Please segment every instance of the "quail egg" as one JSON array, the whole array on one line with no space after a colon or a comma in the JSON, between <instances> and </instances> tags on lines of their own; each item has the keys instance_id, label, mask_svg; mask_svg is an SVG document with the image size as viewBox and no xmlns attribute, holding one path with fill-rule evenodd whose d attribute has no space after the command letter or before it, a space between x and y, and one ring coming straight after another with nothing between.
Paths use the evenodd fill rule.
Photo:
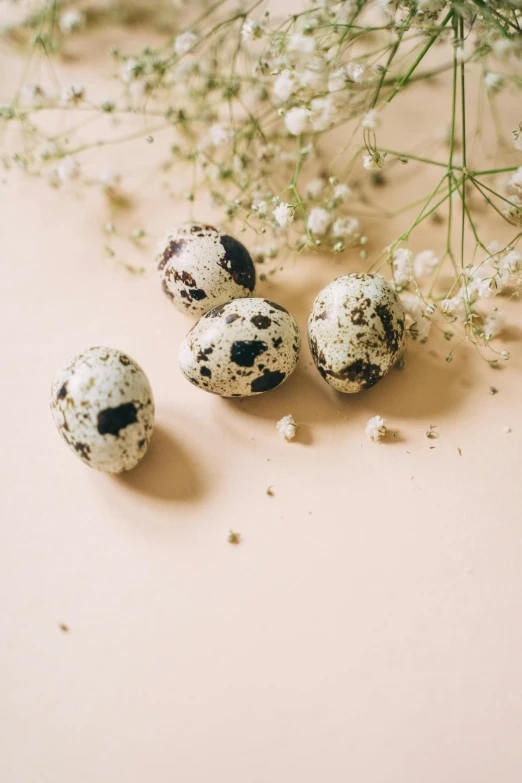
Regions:
<instances>
[{"instance_id":1,"label":"quail egg","mask_svg":"<svg viewBox=\"0 0 522 783\"><path fill-rule=\"evenodd\" d=\"M138 364L125 354L112 348L96 347L84 351L71 358L55 376L51 392L51 411L56 427L72 451L84 462L95 469L111 473L117 473L132 469L146 453L153 430L154 412L153 393L147 377Z\"/></svg>"},{"instance_id":2,"label":"quail egg","mask_svg":"<svg viewBox=\"0 0 522 783\"><path fill-rule=\"evenodd\" d=\"M403 346L405 317L399 298L382 277L369 274L349 274L332 281L317 295L308 322L308 339L314 361L322 377L332 386L341 392L354 393L372 387L384 376L397 359Z\"/></svg>"},{"instance_id":3,"label":"quail egg","mask_svg":"<svg viewBox=\"0 0 522 783\"><path fill-rule=\"evenodd\" d=\"M281 306L263 298L241 298L221 305L206 313L186 336L179 349L179 364L184 375L193 384L207 391L226 397L241 397L254 395L271 390L283 382L293 371L297 363L300 347L300 333L294 318Z\"/></svg>"},{"instance_id":4,"label":"quail egg","mask_svg":"<svg viewBox=\"0 0 522 783\"><path fill-rule=\"evenodd\" d=\"M198 317L211 309L232 299L250 296L254 290L256 279L255 267L251 257L246 249L239 241L211 226L199 224L185 224L175 228L167 234L159 245L157 259L162 288L178 309Z\"/></svg>"}]
</instances>

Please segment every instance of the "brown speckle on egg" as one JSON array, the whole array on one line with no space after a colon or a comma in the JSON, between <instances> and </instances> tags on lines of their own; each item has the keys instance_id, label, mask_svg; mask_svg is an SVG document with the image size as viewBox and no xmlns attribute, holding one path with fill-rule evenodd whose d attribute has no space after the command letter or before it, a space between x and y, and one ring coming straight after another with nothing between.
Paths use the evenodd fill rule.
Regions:
<instances>
[{"instance_id":1,"label":"brown speckle on egg","mask_svg":"<svg viewBox=\"0 0 522 783\"><path fill-rule=\"evenodd\" d=\"M188 334L180 347L179 360L182 373L195 385L202 386L201 376L208 378L203 387L207 391L229 397L248 396L268 391L282 383L294 370L297 362L300 345L299 329L293 317L283 308L261 298L244 298L231 301L216 308L205 315ZM202 371L201 362L209 373Z\"/></svg>"},{"instance_id":2,"label":"brown speckle on egg","mask_svg":"<svg viewBox=\"0 0 522 783\"><path fill-rule=\"evenodd\" d=\"M85 463L99 470L115 473L130 469L135 466L145 453L152 434L154 415L154 405L150 384L143 370L129 357L119 351L106 348L92 348L77 355L68 361L55 377L51 393L51 411L58 430L72 451Z\"/></svg>"},{"instance_id":3,"label":"brown speckle on egg","mask_svg":"<svg viewBox=\"0 0 522 783\"><path fill-rule=\"evenodd\" d=\"M158 247L157 262L162 288L169 298L178 309L198 317L219 305L236 298L251 296L254 289L256 280L255 268L251 257L247 250L240 242L211 226L196 224L185 224L175 228L167 234Z\"/></svg>"},{"instance_id":4,"label":"brown speckle on egg","mask_svg":"<svg viewBox=\"0 0 522 783\"><path fill-rule=\"evenodd\" d=\"M400 300L383 278L368 274L358 273L341 277L326 286L316 298L309 318L308 329L309 346L318 371L327 382L339 391L351 393L370 388L380 381L397 359L403 347L404 331L404 314Z\"/></svg>"}]
</instances>

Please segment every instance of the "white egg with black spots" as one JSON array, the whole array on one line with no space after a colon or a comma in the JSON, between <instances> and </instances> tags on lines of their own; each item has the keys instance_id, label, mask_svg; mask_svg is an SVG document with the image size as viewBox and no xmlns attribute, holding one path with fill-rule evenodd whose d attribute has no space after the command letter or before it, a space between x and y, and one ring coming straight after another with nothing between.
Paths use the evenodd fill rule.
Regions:
<instances>
[{"instance_id":1,"label":"white egg with black spots","mask_svg":"<svg viewBox=\"0 0 522 783\"><path fill-rule=\"evenodd\" d=\"M125 354L115 349L100 347L93 347L71 358L55 376L51 392L51 410L56 427L72 451L84 462L95 469L111 473L119 473L133 468L146 453L153 430L154 416L153 393L147 377L139 365Z\"/></svg>"},{"instance_id":2,"label":"white egg with black spots","mask_svg":"<svg viewBox=\"0 0 522 783\"><path fill-rule=\"evenodd\" d=\"M308 336L310 349L317 368L324 379L337 390L347 393L355 393L373 386L382 379L398 358L403 347L405 317L399 298L382 277L369 274L349 274L334 280L321 291L314 302L308 323Z\"/></svg>"},{"instance_id":3,"label":"white egg with black spots","mask_svg":"<svg viewBox=\"0 0 522 783\"><path fill-rule=\"evenodd\" d=\"M255 286L256 276L254 264L250 255L244 246L234 238L221 232L212 226L197 224L185 224L175 228L166 235L158 247L157 263L163 290L177 308L182 311L198 317L214 307L236 298L251 296Z\"/></svg>"},{"instance_id":4,"label":"white egg with black spots","mask_svg":"<svg viewBox=\"0 0 522 783\"><path fill-rule=\"evenodd\" d=\"M281 306L263 298L245 298L234 300L211 310L202 317L185 338L179 350L179 362L182 372L190 382L204 390L226 397L240 397L256 395L273 389L285 381L296 367L300 349L300 333L295 319Z\"/></svg>"}]
</instances>

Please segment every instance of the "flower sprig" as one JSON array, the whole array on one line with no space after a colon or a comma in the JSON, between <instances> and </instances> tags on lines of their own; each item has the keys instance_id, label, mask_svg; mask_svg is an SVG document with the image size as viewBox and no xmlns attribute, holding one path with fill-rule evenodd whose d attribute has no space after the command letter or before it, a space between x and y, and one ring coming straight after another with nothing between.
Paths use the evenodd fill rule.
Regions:
<instances>
[{"instance_id":1,"label":"flower sprig","mask_svg":"<svg viewBox=\"0 0 522 783\"><path fill-rule=\"evenodd\" d=\"M467 81L479 72L484 96L493 110L502 90L522 88L518 65L522 56L521 3L509 0L323 0L285 18L275 18L260 0L236 7L232 0L219 0L212 4L146 5L115 14L111 5L98 8L54 0L44 0L3 30L5 36L29 48L23 81L0 110L0 125L23 131L9 134L2 158L4 168L45 176L54 187L99 186L111 203L122 198L126 180L120 172L104 169L95 177L85 175L83 156L106 145L142 139L150 144L159 139L166 150L160 169L173 194L192 204L198 192L205 191L226 220L251 233L254 259L263 264L290 252L342 253L356 247L362 259L368 258L366 217L373 208L361 191L361 182L382 183L398 164L439 170L441 176L433 191L398 211L417 210L409 226L371 262L370 270L390 275L404 302L410 337L424 342L433 326L448 336L459 328L462 340L493 352L492 362L505 357L490 345L503 326L503 312L487 302L499 295L516 295L522 286L522 257L515 247L522 233L522 167L518 163L488 169L469 142L482 130L471 122L467 102ZM115 46L111 51L116 89L108 96L93 96L89 85L34 82L37 60L61 56L71 39L112 21L133 23L138 19L163 26L164 44L128 54ZM446 153L430 157L384 147L379 142L389 104L398 101L409 85L445 71L451 75L448 135L440 143ZM49 132L49 118L67 111L79 117L104 117L114 131L110 137L84 141L73 130ZM445 220L445 244L413 255L408 243L420 225L429 219ZM482 236L475 218L476 204L485 204L491 215L512 229L511 240L494 243ZM175 172L183 167L191 171L191 187L177 193ZM521 125L512 131L511 159L521 151ZM444 283L443 269L451 273L451 284ZM441 51L435 62L430 54L434 49Z\"/></svg>"}]
</instances>

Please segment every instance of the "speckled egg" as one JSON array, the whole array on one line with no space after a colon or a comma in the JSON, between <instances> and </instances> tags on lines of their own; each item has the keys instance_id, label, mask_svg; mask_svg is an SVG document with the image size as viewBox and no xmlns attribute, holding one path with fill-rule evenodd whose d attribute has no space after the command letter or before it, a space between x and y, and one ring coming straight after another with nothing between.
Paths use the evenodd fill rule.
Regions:
<instances>
[{"instance_id":1,"label":"speckled egg","mask_svg":"<svg viewBox=\"0 0 522 783\"><path fill-rule=\"evenodd\" d=\"M55 376L51 392L51 410L56 427L72 451L84 462L95 469L111 473L119 473L133 468L146 453L153 429L154 415L153 393L147 377L139 365L125 354L112 348L96 347L84 351L71 358Z\"/></svg>"},{"instance_id":2,"label":"speckled egg","mask_svg":"<svg viewBox=\"0 0 522 783\"><path fill-rule=\"evenodd\" d=\"M181 344L179 352L179 364L184 375L193 384L207 391L226 397L240 397L256 395L273 389L285 381L296 367L300 348L300 333L294 318L281 306L263 298L244 298L234 300L217 307L205 314L192 329Z\"/></svg>"},{"instance_id":3,"label":"speckled egg","mask_svg":"<svg viewBox=\"0 0 522 783\"><path fill-rule=\"evenodd\" d=\"M354 393L374 386L387 372L397 359L403 346L404 332L404 314L399 298L382 277L369 274L349 274L332 281L318 295L313 305L308 324L308 339L314 361L322 377L337 390L347 393Z\"/></svg>"},{"instance_id":4,"label":"speckled egg","mask_svg":"<svg viewBox=\"0 0 522 783\"><path fill-rule=\"evenodd\" d=\"M251 296L255 286L256 276L254 264L250 255L244 246L234 238L222 233L212 226L197 224L187 224L176 227L165 236L158 248L158 268L163 289L176 307L182 311L198 317L209 310L234 298Z\"/></svg>"}]
</instances>

